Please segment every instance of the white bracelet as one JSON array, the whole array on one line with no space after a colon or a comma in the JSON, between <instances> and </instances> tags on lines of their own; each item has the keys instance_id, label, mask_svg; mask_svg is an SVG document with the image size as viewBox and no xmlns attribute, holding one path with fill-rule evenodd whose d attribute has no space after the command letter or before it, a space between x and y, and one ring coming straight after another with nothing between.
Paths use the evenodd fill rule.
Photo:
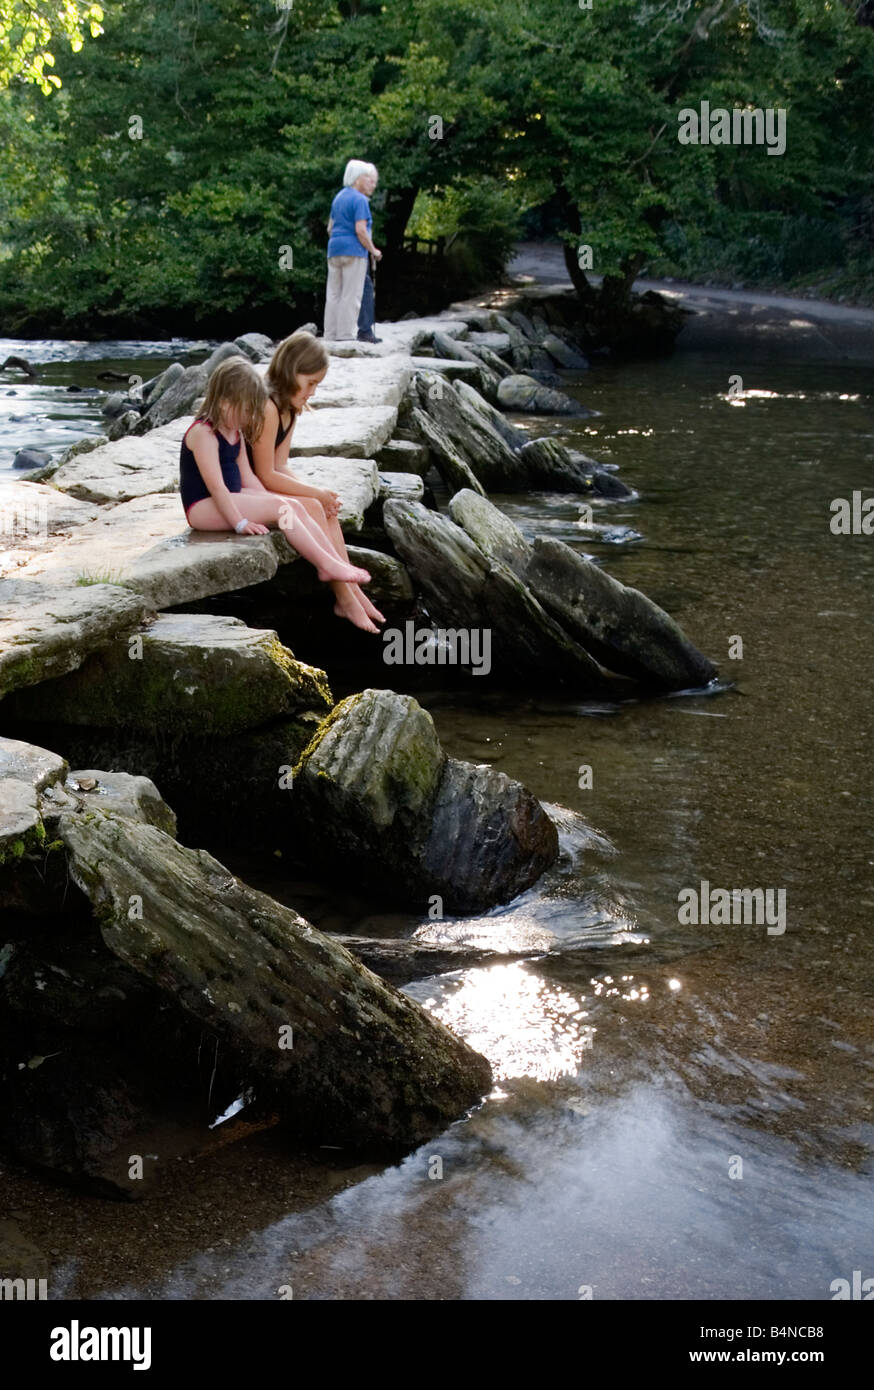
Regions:
<instances>
[{"instance_id":1,"label":"white bracelet","mask_svg":"<svg viewBox=\"0 0 874 1390\"><path fill-rule=\"evenodd\" d=\"M250 524L247 518L243 518L235 525L234 529L237 534L241 534L246 527Z\"/></svg>"}]
</instances>

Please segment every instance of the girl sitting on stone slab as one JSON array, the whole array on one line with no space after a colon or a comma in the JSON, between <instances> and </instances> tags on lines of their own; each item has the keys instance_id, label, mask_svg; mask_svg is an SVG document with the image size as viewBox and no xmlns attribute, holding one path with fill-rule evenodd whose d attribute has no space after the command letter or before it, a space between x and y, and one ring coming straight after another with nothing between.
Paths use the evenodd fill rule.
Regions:
<instances>
[{"instance_id":1,"label":"girl sitting on stone slab","mask_svg":"<svg viewBox=\"0 0 874 1390\"><path fill-rule=\"evenodd\" d=\"M246 445L250 462L259 481L268 491L296 500L323 534L323 539L343 560L349 560L338 516L342 499L335 492L307 484L293 473L288 461L293 432L297 418L327 373L329 358L322 344L309 332L301 330L283 340L274 351L266 376L268 395L262 429L248 434ZM384 622L385 618L354 582L335 580L330 582L335 596L335 612L366 631L378 632L375 621Z\"/></svg>"},{"instance_id":2,"label":"girl sitting on stone slab","mask_svg":"<svg viewBox=\"0 0 874 1390\"><path fill-rule=\"evenodd\" d=\"M284 497L266 489L253 473L244 448L243 430L257 437L263 430L267 393L263 381L250 362L241 356L226 359L211 374L201 414L184 433L180 455L180 490L188 524L192 529L207 531L233 531L241 535L265 535L271 526L280 528L291 546L315 566L320 581L358 586L371 580L368 571L349 565L314 522L303 505L293 497Z\"/></svg>"}]
</instances>

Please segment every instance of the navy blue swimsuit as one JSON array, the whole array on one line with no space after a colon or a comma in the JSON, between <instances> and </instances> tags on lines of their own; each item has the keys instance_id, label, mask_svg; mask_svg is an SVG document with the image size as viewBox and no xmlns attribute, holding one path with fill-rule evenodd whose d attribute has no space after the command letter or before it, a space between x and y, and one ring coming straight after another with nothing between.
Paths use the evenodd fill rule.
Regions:
<instances>
[{"instance_id":1,"label":"navy blue swimsuit","mask_svg":"<svg viewBox=\"0 0 874 1390\"><path fill-rule=\"evenodd\" d=\"M211 496L198 467L193 452L186 443L188 431L187 429L181 445L180 458L180 492L186 517L194 504ZM191 424L203 423L209 425L217 437L219 448L219 458L223 480L229 492L238 494L243 488L238 464L239 440L232 444L207 421L199 419Z\"/></svg>"}]
</instances>

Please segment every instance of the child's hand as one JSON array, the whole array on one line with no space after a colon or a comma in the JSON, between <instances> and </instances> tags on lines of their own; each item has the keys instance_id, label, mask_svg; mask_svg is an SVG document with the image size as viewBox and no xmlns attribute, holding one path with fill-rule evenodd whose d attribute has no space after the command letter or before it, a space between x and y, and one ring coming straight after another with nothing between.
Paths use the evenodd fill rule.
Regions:
<instances>
[{"instance_id":1,"label":"child's hand","mask_svg":"<svg viewBox=\"0 0 874 1390\"><path fill-rule=\"evenodd\" d=\"M255 522L251 522L238 534L247 535L261 535L268 534L269 528L265 525Z\"/></svg>"},{"instance_id":2,"label":"child's hand","mask_svg":"<svg viewBox=\"0 0 874 1390\"><path fill-rule=\"evenodd\" d=\"M325 489L320 492L318 499L323 506L327 517L330 518L338 515L341 507L341 497L333 491Z\"/></svg>"}]
</instances>

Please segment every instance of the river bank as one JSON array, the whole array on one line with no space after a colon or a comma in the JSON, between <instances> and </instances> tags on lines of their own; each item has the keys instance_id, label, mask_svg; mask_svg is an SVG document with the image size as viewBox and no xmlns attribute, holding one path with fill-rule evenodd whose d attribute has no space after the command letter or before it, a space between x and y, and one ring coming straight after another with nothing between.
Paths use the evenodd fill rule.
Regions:
<instances>
[{"instance_id":1,"label":"river bank","mask_svg":"<svg viewBox=\"0 0 874 1390\"><path fill-rule=\"evenodd\" d=\"M68 1290L189 1297L270 1297L292 1274L296 1297L576 1297L579 1283L596 1285L595 1297L827 1297L828 1280L863 1264L870 1237L870 972L867 962L864 677L856 701L844 678L847 659L867 671L870 623L851 595L870 592L870 558L862 537L837 552L827 530L828 497L858 480L871 403L857 400L863 380L823 379L819 365L770 368L761 383L770 392L734 409L725 399L730 364L709 362L592 374L583 395L603 416L561 429L621 469L642 496L611 511L645 536L604 551L624 578L661 597L692 632L750 632L738 691L713 699L648 701L612 710L552 699L466 699L436 690L429 701L447 747L458 756L482 756L525 781L555 809L567 855L556 878L503 910L447 925L453 938L531 943L533 931L560 937L551 957L421 984L433 1007L492 1056L501 1092L477 1118L393 1169L354 1166L309 1183L304 1165L292 1175L267 1134L228 1148L209 1167L193 1164L160 1214L53 1195L40 1215L36 1180L23 1179L33 1238L53 1242ZM767 883L788 872L793 918L784 938L747 940L743 929L709 928L710 949L700 952L700 930L678 931L675 894L679 883L749 883L749 866L761 852ZM500 499L529 532L575 525L573 498L530 494ZM324 924L388 934L390 922L359 901L323 900L311 887L310 916ZM616 926L650 935L667 959L629 962ZM575 806L606 835L600 862L576 824ZM573 1051L594 1025L595 1044L577 1068ZM592 789L580 791L577 768L585 760L596 770ZM743 1182L729 1180L728 1161L738 1153L746 1163ZM431 1152L444 1156L444 1179L427 1177ZM49 1235L53 1208L70 1228L64 1238ZM839 424L844 446L839 460L826 454ZM109 1251L123 1231L128 1258ZM316 1204L311 1217L292 1214L300 1202ZM418 919L401 916L392 928L407 931ZM680 934L682 955L672 955L667 940ZM221 1235L204 1245L208 1220Z\"/></svg>"}]
</instances>

